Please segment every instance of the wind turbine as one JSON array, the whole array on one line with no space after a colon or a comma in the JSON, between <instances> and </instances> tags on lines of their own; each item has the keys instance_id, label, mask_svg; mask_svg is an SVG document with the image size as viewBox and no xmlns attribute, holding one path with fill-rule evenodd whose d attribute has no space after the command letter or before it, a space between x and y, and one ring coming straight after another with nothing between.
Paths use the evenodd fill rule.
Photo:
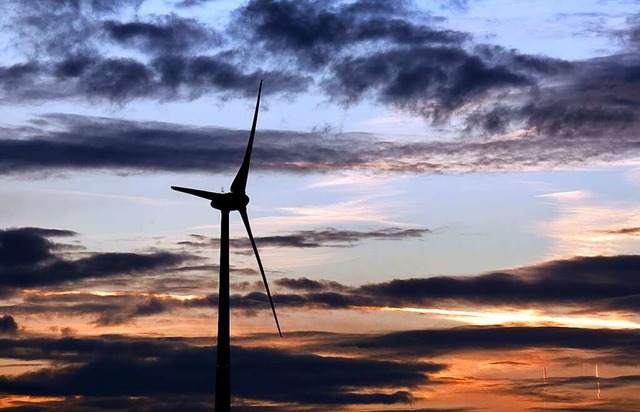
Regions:
<instances>
[{"instance_id":1,"label":"wind turbine","mask_svg":"<svg viewBox=\"0 0 640 412\"><path fill-rule=\"evenodd\" d=\"M246 187L258 115L262 85L261 80L249 139L242 164L232 183L230 193L219 193L175 186L171 186L172 189L209 200L212 208L221 211L220 262L219 299L217 349L216 373L215 412L225 412L230 411L230 345L229 322L229 213L234 210L240 213L258 263L280 338L282 335L275 308L270 292L266 276L251 229L246 207L250 200L246 193Z\"/></svg>"}]
</instances>

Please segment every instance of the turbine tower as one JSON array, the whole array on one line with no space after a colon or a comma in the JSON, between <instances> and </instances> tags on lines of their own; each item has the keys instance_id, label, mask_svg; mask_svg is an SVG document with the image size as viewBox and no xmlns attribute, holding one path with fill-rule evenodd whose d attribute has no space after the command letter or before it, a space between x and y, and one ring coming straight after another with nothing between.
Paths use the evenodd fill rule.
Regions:
<instances>
[{"instance_id":1,"label":"turbine tower","mask_svg":"<svg viewBox=\"0 0 640 412\"><path fill-rule=\"evenodd\" d=\"M221 211L219 300L216 374L215 412L225 412L230 411L230 344L229 321L229 215L231 211L238 211L241 216L253 249L260 270L279 335L282 336L274 304L271 296L263 266L252 233L246 207L250 200L246 193L246 187L258 115L262 85L261 80L249 139L242 164L232 183L230 193L219 193L175 186L171 186L172 189L209 200L211 207Z\"/></svg>"}]
</instances>

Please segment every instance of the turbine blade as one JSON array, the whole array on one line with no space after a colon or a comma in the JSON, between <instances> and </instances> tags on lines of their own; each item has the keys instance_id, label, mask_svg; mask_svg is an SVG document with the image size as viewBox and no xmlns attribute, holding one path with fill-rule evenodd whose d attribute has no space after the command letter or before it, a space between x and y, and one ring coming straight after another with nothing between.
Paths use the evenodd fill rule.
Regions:
<instances>
[{"instance_id":1,"label":"turbine blade","mask_svg":"<svg viewBox=\"0 0 640 412\"><path fill-rule=\"evenodd\" d=\"M240 209L239 212L241 215L249 237L251 244L253 248L262 277L271 308L273 313L276 324L278 331L280 337L283 337L281 331L274 304L273 300L271 296L267 280L260 257L252 233L249 220L246 209Z\"/></svg>"},{"instance_id":2,"label":"turbine blade","mask_svg":"<svg viewBox=\"0 0 640 412\"><path fill-rule=\"evenodd\" d=\"M261 80L259 87L257 101L254 114L252 127L244 158L239 170L231 185L231 192L236 193L245 193L248 176L253 144L257 123L260 101L263 80Z\"/></svg>"},{"instance_id":3,"label":"turbine blade","mask_svg":"<svg viewBox=\"0 0 640 412\"><path fill-rule=\"evenodd\" d=\"M171 189L196 196L210 200L213 200L216 196L220 196L219 195L218 193L211 192L195 189L188 188L175 186L171 186Z\"/></svg>"}]
</instances>

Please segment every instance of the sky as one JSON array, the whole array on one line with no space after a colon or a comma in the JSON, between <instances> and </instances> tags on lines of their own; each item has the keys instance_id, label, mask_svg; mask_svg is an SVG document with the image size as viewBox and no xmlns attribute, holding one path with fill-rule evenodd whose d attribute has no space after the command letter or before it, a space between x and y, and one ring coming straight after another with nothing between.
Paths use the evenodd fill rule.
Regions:
<instances>
[{"instance_id":1,"label":"sky","mask_svg":"<svg viewBox=\"0 0 640 412\"><path fill-rule=\"evenodd\" d=\"M213 411L220 215L202 200L169 190L174 185L228 192L245 150L260 79L264 84L248 187L248 211L284 336L278 337L258 268L239 215L231 214L231 391L234 411L635 411L640 403L640 76L640 3L630 0L400 0L248 0L18 0L0 2L0 411Z\"/></svg>"}]
</instances>

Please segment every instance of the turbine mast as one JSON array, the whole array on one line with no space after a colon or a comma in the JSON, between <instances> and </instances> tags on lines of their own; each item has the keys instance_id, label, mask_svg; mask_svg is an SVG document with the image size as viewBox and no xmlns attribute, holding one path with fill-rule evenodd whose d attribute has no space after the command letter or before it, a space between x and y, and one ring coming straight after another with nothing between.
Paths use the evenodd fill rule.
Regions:
<instances>
[{"instance_id":1,"label":"turbine mast","mask_svg":"<svg viewBox=\"0 0 640 412\"><path fill-rule=\"evenodd\" d=\"M221 210L220 262L218 320L217 343L216 368L215 412L229 412L231 403L230 396L230 326L229 283L229 210Z\"/></svg>"}]
</instances>

